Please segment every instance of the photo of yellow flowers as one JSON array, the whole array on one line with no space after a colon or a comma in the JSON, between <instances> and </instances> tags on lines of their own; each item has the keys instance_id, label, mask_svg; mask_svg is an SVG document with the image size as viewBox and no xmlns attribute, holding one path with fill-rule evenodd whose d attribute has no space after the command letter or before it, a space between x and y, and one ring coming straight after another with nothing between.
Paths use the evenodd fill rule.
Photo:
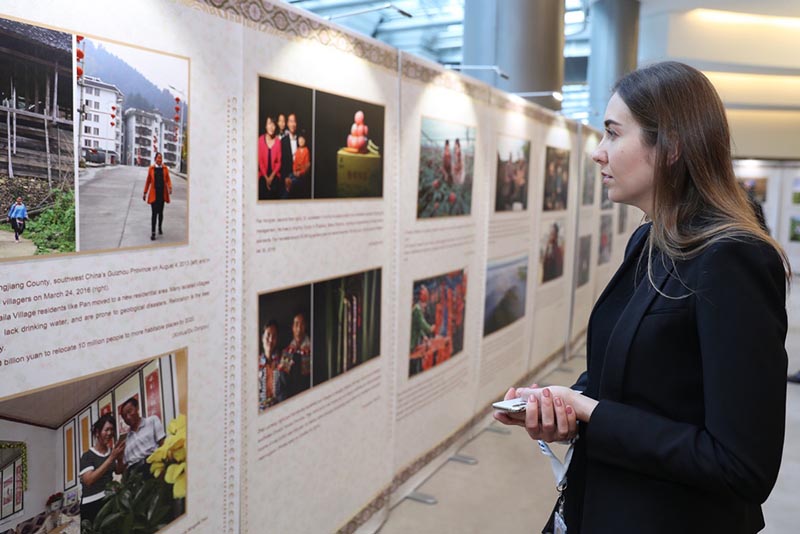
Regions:
<instances>
[{"instance_id":1,"label":"photo of yellow flowers","mask_svg":"<svg viewBox=\"0 0 800 534\"><path fill-rule=\"evenodd\" d=\"M187 351L183 349L74 381L58 384L20 396L0 400L0 474L8 480L9 506L3 527L15 532L55 532L83 534L156 533L184 514L186 506L188 472L187 413Z\"/></svg>"}]
</instances>

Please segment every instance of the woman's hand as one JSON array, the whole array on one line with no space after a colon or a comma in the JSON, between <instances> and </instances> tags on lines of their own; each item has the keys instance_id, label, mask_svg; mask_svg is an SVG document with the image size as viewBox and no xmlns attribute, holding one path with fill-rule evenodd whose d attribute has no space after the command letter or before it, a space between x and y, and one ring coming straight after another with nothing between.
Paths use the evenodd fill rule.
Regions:
<instances>
[{"instance_id":1,"label":"woman's hand","mask_svg":"<svg viewBox=\"0 0 800 534\"><path fill-rule=\"evenodd\" d=\"M561 386L552 386L545 388L536 388L535 384L530 388L511 388L506 394L505 399L522 398L528 398L527 408L525 414L512 414L496 411L494 417L503 424L524 426L532 439L543 440L548 442L569 440L577 436L577 420L588 422L597 401L584 396L578 392L569 388Z\"/></svg>"},{"instance_id":2,"label":"woman's hand","mask_svg":"<svg viewBox=\"0 0 800 534\"><path fill-rule=\"evenodd\" d=\"M125 448L126 441L120 439L114 446L110 454L111 458L115 460L119 458L123 455Z\"/></svg>"}]
</instances>

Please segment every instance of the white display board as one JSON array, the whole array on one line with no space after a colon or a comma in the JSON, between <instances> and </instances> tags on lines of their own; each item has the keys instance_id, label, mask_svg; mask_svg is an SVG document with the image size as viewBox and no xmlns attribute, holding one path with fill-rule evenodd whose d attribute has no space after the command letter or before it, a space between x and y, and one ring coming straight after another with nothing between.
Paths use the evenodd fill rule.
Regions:
<instances>
[{"instance_id":1,"label":"white display board","mask_svg":"<svg viewBox=\"0 0 800 534\"><path fill-rule=\"evenodd\" d=\"M305 15L282 7L263 12L258 24L245 24L243 41L244 223L243 427L242 532L262 532L265 525L277 532L318 532L361 527L369 521L379 524L387 511L385 495L391 482L392 406L392 343L395 312L394 215L397 178L398 112L397 51L330 29ZM369 47L370 55L364 59L330 44L330 36L352 47ZM270 159L274 150L284 159L279 167ZM308 166L302 167L302 143L306 149ZM313 496L313 507L302 496ZM285 127L282 137L274 128Z\"/></svg>"},{"instance_id":2,"label":"white display board","mask_svg":"<svg viewBox=\"0 0 800 534\"><path fill-rule=\"evenodd\" d=\"M4 465L0 531L36 529L48 496L62 491L70 528L77 529L88 449L131 439L141 423L164 427L167 451L156 444L141 457L128 450L115 479L135 490L138 469L151 472L165 494L159 532L375 532L397 503L485 424L489 404L532 373L558 360L566 342L582 336L594 300L619 264L627 238L642 216L603 201L601 182L588 159L600 136L557 114L332 24L282 2L157 1L110 4L33 0L0 6L0 79L10 82L0 102L0 200L15 220L29 217L18 241L9 224L0 231L0 368L0 451L27 447L28 487L17 491L16 463ZM89 426L112 420L111 442L100 442ZM769 187L785 192L793 188L784 168ZM776 227L794 212L782 208L769 212Z\"/></svg>"},{"instance_id":3,"label":"white display board","mask_svg":"<svg viewBox=\"0 0 800 534\"><path fill-rule=\"evenodd\" d=\"M537 209L539 234L533 241L533 254L537 259L535 278L537 282L532 355L528 365L530 369L535 369L558 351L563 350L568 332L575 245L575 215L579 209L578 202L580 161L583 152L578 144L577 125L554 115L550 121L539 125L541 142L536 146L539 153L539 187L541 191L541 202Z\"/></svg>"},{"instance_id":4,"label":"white display board","mask_svg":"<svg viewBox=\"0 0 800 534\"><path fill-rule=\"evenodd\" d=\"M395 468L394 486L407 486L425 475L421 470L454 443L463 438L473 410L481 333L479 328L483 301L483 277L488 180L486 173L488 113L488 87L465 81L437 66L404 55L401 59L400 99L403 135L400 144L400 164L398 259L397 329L395 370L396 386L394 462ZM402 489L393 498L402 497Z\"/></svg>"},{"instance_id":5,"label":"white display board","mask_svg":"<svg viewBox=\"0 0 800 534\"><path fill-rule=\"evenodd\" d=\"M11 81L14 91L4 97L3 120L12 143L4 158L3 203L18 195L28 206L30 220L19 244L4 231L0 287L3 294L0 391L0 417L17 420L17 428L1 438L10 441L38 440L27 427L48 428L56 458L36 457L40 444L29 443L28 463L49 468L29 481L23 510L3 530L36 518L44 509L45 501L34 496L61 490L73 504L78 499L78 416L135 366L174 352L181 352L188 380L179 382L184 417L165 421L168 433L181 436L169 446L182 449L167 480L160 478L175 503L164 517L165 531L235 532L238 513L238 424L237 257L241 257L240 222L230 211L239 204L238 133L242 41L239 25L179 3L147 1L100 7L93 2L32 1L2 5L3 80ZM151 232L153 205L170 196L161 221ZM54 228L61 219L59 252L43 228ZM146 390L138 395L140 416L147 416ZM157 151L163 154L164 168L151 168Z\"/></svg>"}]
</instances>

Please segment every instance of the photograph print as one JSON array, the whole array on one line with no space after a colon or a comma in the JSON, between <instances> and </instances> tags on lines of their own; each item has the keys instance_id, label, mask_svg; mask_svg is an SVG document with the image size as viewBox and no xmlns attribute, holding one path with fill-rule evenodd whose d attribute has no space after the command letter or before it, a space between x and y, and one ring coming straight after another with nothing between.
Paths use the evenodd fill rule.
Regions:
<instances>
[{"instance_id":1,"label":"photograph print","mask_svg":"<svg viewBox=\"0 0 800 534\"><path fill-rule=\"evenodd\" d=\"M543 205L543 211L558 211L567 209L569 177L570 167L569 168L570 151L568 150L547 146L546 150Z\"/></svg>"},{"instance_id":2,"label":"photograph print","mask_svg":"<svg viewBox=\"0 0 800 534\"><path fill-rule=\"evenodd\" d=\"M382 269L374 269L353 274L259 295L258 356L258 404L260 413L298 394L339 376L380 355L381 327Z\"/></svg>"},{"instance_id":3,"label":"photograph print","mask_svg":"<svg viewBox=\"0 0 800 534\"><path fill-rule=\"evenodd\" d=\"M381 300L381 269L372 270L312 284L314 308L312 323L314 352L312 374L312 387L338 376L375 357L380 354Z\"/></svg>"},{"instance_id":4,"label":"photograph print","mask_svg":"<svg viewBox=\"0 0 800 534\"><path fill-rule=\"evenodd\" d=\"M301 286L259 295L258 356L258 376L259 410L263 411L304 391L311 387L312 360L311 329L311 306L312 296L311 283Z\"/></svg>"},{"instance_id":5,"label":"photograph print","mask_svg":"<svg viewBox=\"0 0 800 534\"><path fill-rule=\"evenodd\" d=\"M417 218L432 218L465 215L470 215L471 209L475 151L476 128L456 123L426 117L422 117L417 210Z\"/></svg>"},{"instance_id":6,"label":"photograph print","mask_svg":"<svg viewBox=\"0 0 800 534\"><path fill-rule=\"evenodd\" d=\"M609 189L607 185L601 181L601 210L607 210L613 208L614 203L609 197Z\"/></svg>"},{"instance_id":7,"label":"photograph print","mask_svg":"<svg viewBox=\"0 0 800 534\"><path fill-rule=\"evenodd\" d=\"M73 35L0 17L0 81L0 205L4 211L0 220L0 259L29 257L76 251L76 235L74 122L77 118L74 108L74 83L73 58L76 39Z\"/></svg>"},{"instance_id":8,"label":"photograph print","mask_svg":"<svg viewBox=\"0 0 800 534\"><path fill-rule=\"evenodd\" d=\"M312 197L312 167L315 155L313 143L314 135L313 105L314 93L312 89L263 77L259 77L258 143L257 155L258 179L257 188L259 201L269 200L308 199Z\"/></svg>"},{"instance_id":9,"label":"photograph print","mask_svg":"<svg viewBox=\"0 0 800 534\"><path fill-rule=\"evenodd\" d=\"M383 159L385 107L319 91L315 91L315 145L313 198L379 198L383 196Z\"/></svg>"},{"instance_id":10,"label":"photograph print","mask_svg":"<svg viewBox=\"0 0 800 534\"><path fill-rule=\"evenodd\" d=\"M189 80L189 60L184 58L101 40L79 37L78 50L79 66L77 88L81 111L78 115L78 144L80 152L79 201L80 251L86 251L184 243L188 242L188 184L187 165L188 155L187 134Z\"/></svg>"},{"instance_id":11,"label":"photograph print","mask_svg":"<svg viewBox=\"0 0 800 534\"><path fill-rule=\"evenodd\" d=\"M582 190L582 199L581 204L584 206L593 205L595 196L595 187L599 173L599 167L593 160L590 154L584 154L584 168Z\"/></svg>"},{"instance_id":12,"label":"photograph print","mask_svg":"<svg viewBox=\"0 0 800 534\"><path fill-rule=\"evenodd\" d=\"M617 232L618 234L622 234L626 232L627 228L628 220L628 206L625 204L619 204L618 211L618 217L617 221L618 225Z\"/></svg>"},{"instance_id":13,"label":"photograph print","mask_svg":"<svg viewBox=\"0 0 800 534\"><path fill-rule=\"evenodd\" d=\"M527 210L529 183L530 141L515 138L502 135L498 135L497 142L497 163L495 212Z\"/></svg>"},{"instance_id":14,"label":"photograph print","mask_svg":"<svg viewBox=\"0 0 800 534\"><path fill-rule=\"evenodd\" d=\"M790 234L789 239L793 242L800 242L800 216L790 216Z\"/></svg>"},{"instance_id":15,"label":"photograph print","mask_svg":"<svg viewBox=\"0 0 800 534\"><path fill-rule=\"evenodd\" d=\"M483 335L487 336L507 326L524 317L525 313L528 276L528 255L518 258L491 260L487 266L487 274L486 291L484 307L484 316Z\"/></svg>"},{"instance_id":16,"label":"photograph print","mask_svg":"<svg viewBox=\"0 0 800 534\"><path fill-rule=\"evenodd\" d=\"M383 156L385 107L265 77L259 77L258 160L258 201L274 200L330 198L379 198L383 196Z\"/></svg>"},{"instance_id":17,"label":"photograph print","mask_svg":"<svg viewBox=\"0 0 800 534\"><path fill-rule=\"evenodd\" d=\"M413 282L409 364L409 377L425 372L459 354L463 351L467 276L466 270L462 269L437 276Z\"/></svg>"},{"instance_id":18,"label":"photograph print","mask_svg":"<svg viewBox=\"0 0 800 534\"><path fill-rule=\"evenodd\" d=\"M158 533L184 514L187 504L188 461L187 422L187 351L182 350L6 399L0 399L0 462L4 480L4 492L11 488L12 508L3 507L3 529L19 533L70 533L117 534L121 532ZM128 429L126 434L119 433L122 422Z\"/></svg>"},{"instance_id":19,"label":"photograph print","mask_svg":"<svg viewBox=\"0 0 800 534\"><path fill-rule=\"evenodd\" d=\"M756 178L738 178L739 182L752 200L763 205L766 201L768 178L764 177L760 177Z\"/></svg>"},{"instance_id":20,"label":"photograph print","mask_svg":"<svg viewBox=\"0 0 800 534\"><path fill-rule=\"evenodd\" d=\"M792 182L792 204L800 204L800 178L794 178Z\"/></svg>"},{"instance_id":21,"label":"photograph print","mask_svg":"<svg viewBox=\"0 0 800 534\"><path fill-rule=\"evenodd\" d=\"M580 287L588 283L590 275L591 245L592 235L579 236L578 247L578 274L576 280L576 287Z\"/></svg>"},{"instance_id":22,"label":"photograph print","mask_svg":"<svg viewBox=\"0 0 800 534\"><path fill-rule=\"evenodd\" d=\"M564 272L565 240L565 219L558 219L551 222L544 222L540 243L540 283L543 284L562 276Z\"/></svg>"},{"instance_id":23,"label":"photograph print","mask_svg":"<svg viewBox=\"0 0 800 534\"><path fill-rule=\"evenodd\" d=\"M598 265L608 263L611 259L613 236L613 216L610 214L601 215L599 244Z\"/></svg>"}]
</instances>

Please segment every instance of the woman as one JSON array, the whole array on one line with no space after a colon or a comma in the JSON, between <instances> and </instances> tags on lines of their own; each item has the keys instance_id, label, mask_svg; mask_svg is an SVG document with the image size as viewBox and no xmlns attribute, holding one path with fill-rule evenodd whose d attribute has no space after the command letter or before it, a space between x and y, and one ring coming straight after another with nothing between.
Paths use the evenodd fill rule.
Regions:
<instances>
[{"instance_id":1,"label":"woman","mask_svg":"<svg viewBox=\"0 0 800 534\"><path fill-rule=\"evenodd\" d=\"M566 488L544 532L550 532L562 516L570 534L608 532L750 534L765 527L761 508L777 478L783 446L787 359L784 346L786 333L785 290L790 273L784 252L760 226L733 174L725 110L711 83L698 70L676 62L664 62L631 72L617 83L605 114L605 135L593 154L613 201L634 205L645 212L650 222L640 227L630 239L623 263L598 300L590 318L587 336L587 370L574 386L509 390L505 398L527 397L527 411L522 421L497 411L495 418L506 424L524 425L532 438L550 441L576 438Z\"/></svg>"},{"instance_id":2,"label":"woman","mask_svg":"<svg viewBox=\"0 0 800 534\"><path fill-rule=\"evenodd\" d=\"M454 147L454 159L452 171L453 173L453 180L455 184L463 184L464 180L464 170L462 152L459 138L456 137Z\"/></svg>"},{"instance_id":3,"label":"woman","mask_svg":"<svg viewBox=\"0 0 800 534\"><path fill-rule=\"evenodd\" d=\"M281 159L281 144L279 139L276 134L276 125L273 119L268 116L265 123L265 133L260 136L258 142L258 200L270 200L282 198L284 193L280 177Z\"/></svg>"},{"instance_id":4,"label":"woman","mask_svg":"<svg viewBox=\"0 0 800 534\"><path fill-rule=\"evenodd\" d=\"M112 472L120 474L124 471L123 454L125 446L124 440L113 444L116 429L114 419L109 413L100 417L92 426L93 446L80 457L80 477L82 488L82 493L80 511L81 523L85 520L93 521L105 502L105 489L112 480Z\"/></svg>"},{"instance_id":5,"label":"woman","mask_svg":"<svg viewBox=\"0 0 800 534\"><path fill-rule=\"evenodd\" d=\"M16 202L12 204L7 215L15 234L15 239L16 243L20 243L19 238L24 231L25 227L25 222L28 218L27 213L27 209L23 202L21 197L17 197Z\"/></svg>"},{"instance_id":6,"label":"woman","mask_svg":"<svg viewBox=\"0 0 800 534\"><path fill-rule=\"evenodd\" d=\"M169 170L166 166L162 165L163 161L161 153L156 153L154 161L154 165L150 166L146 180L143 193L143 200L149 203L151 207L151 240L156 240L156 224L157 222L159 235L163 235L162 224L163 226L163 214L164 204L170 202L170 196L172 193L172 187Z\"/></svg>"}]
</instances>

